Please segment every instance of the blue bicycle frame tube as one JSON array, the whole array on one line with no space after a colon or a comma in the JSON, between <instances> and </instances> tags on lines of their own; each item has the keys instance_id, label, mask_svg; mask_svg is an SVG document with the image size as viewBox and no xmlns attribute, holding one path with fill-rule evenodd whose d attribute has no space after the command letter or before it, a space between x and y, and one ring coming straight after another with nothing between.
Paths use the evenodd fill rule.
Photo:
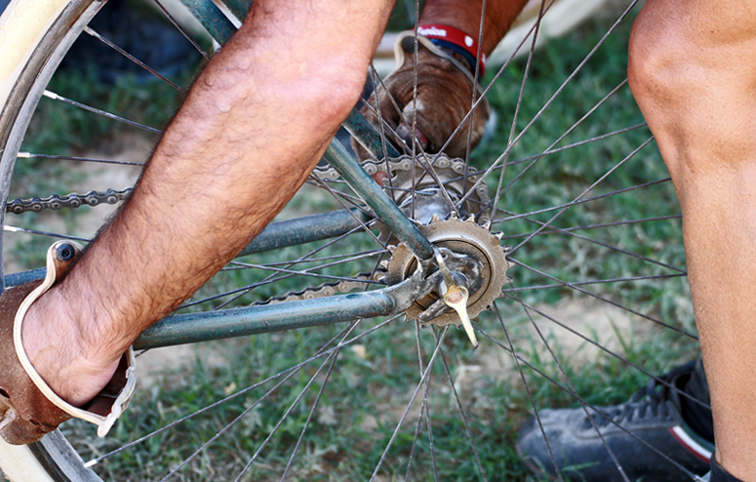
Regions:
<instances>
[{"instance_id":1,"label":"blue bicycle frame tube","mask_svg":"<svg viewBox=\"0 0 756 482\"><path fill-rule=\"evenodd\" d=\"M324 156L332 166L355 192L357 192L372 209L377 216L391 231L399 240L406 244L415 256L423 262L432 259L434 255L433 246L412 222L386 194L383 190L362 168L356 160L339 141L334 139L329 146Z\"/></svg>"},{"instance_id":2,"label":"blue bicycle frame tube","mask_svg":"<svg viewBox=\"0 0 756 482\"><path fill-rule=\"evenodd\" d=\"M419 269L412 277L397 285L374 291L283 303L236 308L211 312L175 315L164 318L147 329L134 344L139 349L166 346L336 323L355 319L389 315L403 311L417 299L430 291L437 282L435 274L426 279ZM423 262L434 258L433 246L399 208L393 203L380 186L367 175L358 162L339 141L333 139L324 156L357 194L362 197L381 221ZM246 254L309 242L345 234L360 225L355 216L366 221L365 215L356 210L335 212L271 224L240 254ZM219 43L224 44L232 36L235 29L231 23L211 0L181 0ZM381 158L384 146L378 133L359 113L353 111L347 122L349 129L359 136L362 145ZM6 285L11 286L44 276L44 268L5 277ZM232 9L237 16L246 6L245 0L241 0ZM394 148L385 145L392 157L398 154Z\"/></svg>"}]
</instances>

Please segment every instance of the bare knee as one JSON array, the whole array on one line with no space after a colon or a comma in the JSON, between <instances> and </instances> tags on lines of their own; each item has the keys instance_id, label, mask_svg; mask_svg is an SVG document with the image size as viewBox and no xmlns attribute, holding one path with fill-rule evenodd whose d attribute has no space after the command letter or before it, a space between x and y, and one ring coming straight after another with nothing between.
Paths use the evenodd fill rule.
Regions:
<instances>
[{"instance_id":1,"label":"bare knee","mask_svg":"<svg viewBox=\"0 0 756 482\"><path fill-rule=\"evenodd\" d=\"M686 128L680 124L690 119L684 112L688 105L686 84L696 84L688 68L689 57L684 55L685 46L679 37L664 29L664 19L648 13L645 7L634 24L630 39L628 55L628 83L635 99L650 129L655 136L665 162L674 178L677 170L678 152L671 150L679 144L673 137L678 135Z\"/></svg>"},{"instance_id":2,"label":"bare knee","mask_svg":"<svg viewBox=\"0 0 756 482\"><path fill-rule=\"evenodd\" d=\"M628 81L633 94L647 121L653 130L663 128L666 118L677 115L670 112L685 108L687 95L686 84L695 84L693 64L698 60L685 52L689 49L685 36L675 31L680 29L664 15L663 7L659 8L650 1L636 19L630 38L628 57Z\"/></svg>"},{"instance_id":3,"label":"bare knee","mask_svg":"<svg viewBox=\"0 0 756 482\"><path fill-rule=\"evenodd\" d=\"M628 78L632 92L650 128L657 140L661 152L674 179L682 168L691 168L690 172L708 172L709 167L715 168L739 162L740 152L752 150L754 142L751 127L755 121L756 95L756 67L742 60L756 58L756 21L735 22L731 17L741 14L715 11L701 6L712 7L712 2L688 2L684 0L649 0L636 20L631 37L629 53Z\"/></svg>"},{"instance_id":4,"label":"bare knee","mask_svg":"<svg viewBox=\"0 0 756 482\"><path fill-rule=\"evenodd\" d=\"M628 74L630 85L640 104L650 101L666 103L673 107L679 101L686 103L700 92L705 94L715 88L714 82L723 80L726 88L736 90L740 79L746 79L750 85L756 68L743 64L753 64L752 60L756 54L756 4L738 2L735 9L732 1L648 0L635 21L630 39Z\"/></svg>"}]
</instances>

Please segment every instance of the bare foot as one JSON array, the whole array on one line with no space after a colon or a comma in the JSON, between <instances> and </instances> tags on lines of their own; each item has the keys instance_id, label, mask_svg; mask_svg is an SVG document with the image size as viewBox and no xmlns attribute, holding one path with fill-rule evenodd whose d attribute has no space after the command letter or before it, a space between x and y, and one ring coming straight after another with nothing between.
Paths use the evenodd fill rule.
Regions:
<instances>
[{"instance_id":1,"label":"bare foot","mask_svg":"<svg viewBox=\"0 0 756 482\"><path fill-rule=\"evenodd\" d=\"M72 405L80 407L92 399L111 380L120 360L121 353L113 354L103 353L103 346L93 346L80 324L66 317L65 301L55 286L34 303L26 314L22 327L22 335L23 345L32 364L39 374L58 395Z\"/></svg>"}]
</instances>

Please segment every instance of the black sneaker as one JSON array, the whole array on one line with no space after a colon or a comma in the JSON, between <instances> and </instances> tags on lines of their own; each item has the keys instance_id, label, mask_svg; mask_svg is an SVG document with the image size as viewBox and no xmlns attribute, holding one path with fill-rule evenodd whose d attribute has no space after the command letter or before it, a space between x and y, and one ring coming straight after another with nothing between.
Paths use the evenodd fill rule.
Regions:
<instances>
[{"instance_id":1,"label":"black sneaker","mask_svg":"<svg viewBox=\"0 0 756 482\"><path fill-rule=\"evenodd\" d=\"M689 472L700 477L709 471L709 459L715 446L693 432L680 415L679 393L653 379L646 386L634 394L628 402L612 407L596 407L607 417L642 441L641 442L595 411L588 409L596 425L630 481L667 482L690 482ZM622 482L623 478L583 409L539 410L539 416L558 467L564 477L572 480L588 482ZM541 477L556 479L554 467L540 428L534 417L521 428L516 446L517 452L532 472ZM691 362L659 378L680 389L692 373L695 362ZM650 448L646 444L655 448L676 463L669 461Z\"/></svg>"}]
</instances>

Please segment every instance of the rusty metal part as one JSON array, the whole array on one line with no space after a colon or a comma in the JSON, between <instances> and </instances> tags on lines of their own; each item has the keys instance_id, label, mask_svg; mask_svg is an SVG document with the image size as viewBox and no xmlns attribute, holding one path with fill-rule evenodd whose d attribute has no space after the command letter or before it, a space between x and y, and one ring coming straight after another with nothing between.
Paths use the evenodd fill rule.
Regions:
<instances>
[{"instance_id":1,"label":"rusty metal part","mask_svg":"<svg viewBox=\"0 0 756 482\"><path fill-rule=\"evenodd\" d=\"M463 221L453 215L448 220L434 218L430 224L420 227L421 231L436 247L448 249L461 259L468 257L476 260L480 265L479 279L467 280L468 286L479 285L474 291L470 289L467 310L469 318L474 320L500 296L502 287L510 280L506 273L511 264L507 259L509 248L500 245L501 234L495 234L488 231L487 225L478 225L471 217ZM427 297L416 301L406 312L408 319L418 319L424 327L429 324L440 326L451 324L459 326L462 322L457 314L448 310L432 319L422 314L427 310L438 310L439 293L432 293ZM417 261L405 246L399 245L394 251L392 257L386 265L387 271L385 279L387 284L392 285L401 282L414 272ZM446 263L452 272L464 271L463 267L452 259L445 259Z\"/></svg>"},{"instance_id":2,"label":"rusty metal part","mask_svg":"<svg viewBox=\"0 0 756 482\"><path fill-rule=\"evenodd\" d=\"M371 273L360 273L352 277L352 280L329 283L325 283L318 286L308 287L299 292L290 292L278 297L272 297L266 300L253 303L252 305L263 305L318 298L342 294L358 289L364 289L368 287L371 281L378 281L385 276L385 270L377 270L371 277ZM363 282L358 280L364 280Z\"/></svg>"},{"instance_id":3,"label":"rusty metal part","mask_svg":"<svg viewBox=\"0 0 756 482\"><path fill-rule=\"evenodd\" d=\"M435 180L415 161L408 155L387 161L366 161L361 165L368 175L373 176L379 172L388 173L383 182L400 206L404 206L409 213L409 204L413 191L412 169L415 168L415 181L420 180L414 191L416 202L416 221L422 224L428 224L433 219L433 215L446 217L453 211L446 198L440 191ZM384 263L372 276L368 273L361 273L353 276L354 280L323 284L307 288L299 292L292 292L260 302L255 305L277 303L330 296L367 288L370 281L377 281L383 279L387 273ZM467 182L463 181L465 166L461 159L449 159L444 153L428 157L440 181L454 201L463 196L465 187L470 188L477 180L474 168L469 168ZM490 202L485 184L481 184L464 204L462 212L475 212ZM319 178L327 180L338 180L340 175L331 167L319 167L314 170ZM377 226L384 240L390 237L384 225L378 222ZM480 222L487 222L490 218L490 213L482 213L479 217Z\"/></svg>"},{"instance_id":4,"label":"rusty metal part","mask_svg":"<svg viewBox=\"0 0 756 482\"><path fill-rule=\"evenodd\" d=\"M454 210L448 199L456 203L478 179L475 168L468 167L467 181L464 180L465 164L462 159L450 159L443 153L437 155L427 156L427 160L413 160L409 155L390 160L388 164L376 162L364 163L363 167L369 175L373 176L380 171L387 173L387 177L383 181L384 186L390 189L389 193L405 214L421 225L430 224L433 214L445 220ZM464 217L475 212L478 222L484 223L490 220L490 210L479 213L480 208L490 203L486 184L481 184L467 198L459 208L459 213ZM382 223L377 223L381 239L390 240L390 234ZM441 190L435 177L430 175L423 166L429 163L438 180L444 186L445 192Z\"/></svg>"},{"instance_id":5,"label":"rusty metal part","mask_svg":"<svg viewBox=\"0 0 756 482\"><path fill-rule=\"evenodd\" d=\"M28 212L39 212L43 210L58 210L62 208L77 208L85 205L90 206L96 206L102 204L114 204L129 197L134 188L128 188L120 191L109 189L103 192L99 191L91 191L85 194L73 193L65 195L54 194L46 198L34 197L30 199L16 199L6 203L6 212L17 214L22 214Z\"/></svg>"}]
</instances>

